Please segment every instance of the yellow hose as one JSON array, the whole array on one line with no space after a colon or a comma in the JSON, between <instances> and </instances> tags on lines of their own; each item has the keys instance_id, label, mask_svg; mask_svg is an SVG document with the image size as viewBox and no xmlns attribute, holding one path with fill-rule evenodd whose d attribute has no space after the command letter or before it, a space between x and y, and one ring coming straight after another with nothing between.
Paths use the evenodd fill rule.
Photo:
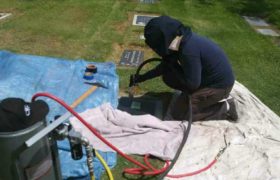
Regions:
<instances>
[{"instance_id":1,"label":"yellow hose","mask_svg":"<svg viewBox=\"0 0 280 180\"><path fill-rule=\"evenodd\" d=\"M109 178L109 180L114 180L112 173L110 169L103 158L102 157L96 150L94 150L97 158L98 158L104 167L106 171Z\"/></svg>"}]
</instances>

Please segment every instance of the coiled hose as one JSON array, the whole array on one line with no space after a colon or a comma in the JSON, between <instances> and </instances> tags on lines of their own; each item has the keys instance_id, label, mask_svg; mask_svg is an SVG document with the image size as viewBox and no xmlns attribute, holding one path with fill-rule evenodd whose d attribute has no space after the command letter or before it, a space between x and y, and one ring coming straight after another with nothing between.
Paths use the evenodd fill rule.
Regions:
<instances>
[{"instance_id":1,"label":"coiled hose","mask_svg":"<svg viewBox=\"0 0 280 180\"><path fill-rule=\"evenodd\" d=\"M165 176L173 178L180 178L182 177L195 175L207 170L208 169L217 161L217 157L207 166L206 167L194 172L184 174L176 175L168 175L168 172L171 170L178 158L188 138L189 133L191 128L192 118L192 116L191 95L188 96L189 109L188 118L188 124L187 129L184 124L185 121L182 122L184 133L183 139L175 156L171 163L167 160L165 166L161 169L157 169L152 166L149 162L148 159L148 155L145 156L144 161L147 165L143 165L143 164L128 156L121 151L116 147L109 142L102 136L98 133L99 132L88 123L76 112L62 100L50 94L46 93L37 93L31 98L33 102L36 98L41 96L48 97L54 100L63 106L83 124L98 138L111 148L121 155L121 156L138 166L140 167L138 168L132 168L124 170L125 173L135 174L148 175L157 175L161 174L159 178L159 179L163 179ZM139 76L140 71L144 65L150 62L162 60L154 57L143 62L138 68L136 72Z\"/></svg>"},{"instance_id":2,"label":"coiled hose","mask_svg":"<svg viewBox=\"0 0 280 180\"><path fill-rule=\"evenodd\" d=\"M121 151L116 147L108 141L102 136L100 135L98 131L87 122L76 112L68 105L62 100L55 96L51 94L47 93L36 93L32 98L32 100L33 102L36 98L41 96L50 98L54 100L64 107L65 108L73 115L84 125L98 138L104 143L112 149L118 153L123 157L129 161L140 167L141 169L142 174L153 175L155 175L160 174L166 170L168 166L165 167L156 171L149 171L150 169L148 166L144 165L136 160L127 155Z\"/></svg>"},{"instance_id":3,"label":"coiled hose","mask_svg":"<svg viewBox=\"0 0 280 180\"><path fill-rule=\"evenodd\" d=\"M171 178L182 178L184 177L196 175L202 172L207 170L213 166L217 161L218 156L219 158L220 151L218 154L208 165L198 170L192 172L181 174L176 175L172 175L168 174L171 169L172 169L179 157L185 144L187 141L190 131L193 117L192 116L192 107L191 94L188 94L188 108L189 106L188 113L189 111L188 115L187 120L182 121L183 131L184 131L183 138L179 147L175 155L175 156L171 162L172 163L166 162L167 166L166 170L158 177L159 180L163 179L165 176ZM158 61L162 61L162 59L158 58L152 58L145 61L142 64L141 63L136 71L136 72L135 76L139 76L140 74L141 69L148 63ZM148 167L154 170L155 168L149 163L147 159L148 158L146 155L144 160ZM188 120L188 124L187 129L185 125L185 124Z\"/></svg>"},{"instance_id":4,"label":"coiled hose","mask_svg":"<svg viewBox=\"0 0 280 180\"><path fill-rule=\"evenodd\" d=\"M183 133L183 138L181 143L176 153L174 158L168 166L168 167L165 172L164 172L160 175L158 179L162 180L165 176L169 177L173 175L168 175L169 172L173 167L178 159L181 152L188 138L191 127L192 121L192 110L191 95L188 95L188 108L189 106L188 113L188 124L187 129L184 124L187 121L183 121L181 125L182 125L184 134ZM151 58L147 60L140 64L136 71L135 75L136 77L140 75L140 72L143 67L147 64L153 62L159 61L160 62L163 60L159 58ZM145 158L145 161L148 166L152 169L155 169L151 165L147 160L147 158Z\"/></svg>"},{"instance_id":5,"label":"coiled hose","mask_svg":"<svg viewBox=\"0 0 280 180\"><path fill-rule=\"evenodd\" d=\"M149 59L148 59L141 63L138 67L135 74L136 76L140 74L140 72L145 65L152 62L160 62L163 60L159 58L151 58Z\"/></svg>"},{"instance_id":6,"label":"coiled hose","mask_svg":"<svg viewBox=\"0 0 280 180\"><path fill-rule=\"evenodd\" d=\"M149 161L145 160L146 164L147 165L144 165L129 156L128 156L121 151L109 142L102 136L98 133L98 131L87 122L76 112L68 105L62 100L53 95L52 95L48 93L37 93L32 97L32 101L33 101L38 97L42 96L50 98L54 100L63 106L83 124L98 138L111 148L121 155L121 156L140 167L141 168L132 168L129 170L127 170L127 173L135 174L148 175L158 175L163 173L168 169L169 165L169 161L167 161L165 166L161 169L156 169L151 166L148 162ZM180 178L182 177L195 175L207 170L208 169L215 163L220 156L224 150L219 152L215 159L207 166L206 167L194 172L178 175L166 175L168 177L169 176L173 178ZM185 132L184 141L186 142L188 133L187 135ZM183 148L184 142L182 142L179 150ZM190 124L189 122L187 130L189 129L190 131ZM163 178L165 175L164 173L160 178ZM177 156L181 153L176 152ZM175 161L173 159L173 165ZM144 157L147 158L147 156ZM171 169L170 167L169 170Z\"/></svg>"}]
</instances>

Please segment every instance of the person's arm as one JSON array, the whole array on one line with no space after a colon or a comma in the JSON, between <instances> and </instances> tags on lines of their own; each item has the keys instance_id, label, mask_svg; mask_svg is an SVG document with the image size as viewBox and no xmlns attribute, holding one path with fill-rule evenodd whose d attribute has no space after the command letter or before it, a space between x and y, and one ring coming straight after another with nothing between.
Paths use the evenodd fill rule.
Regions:
<instances>
[{"instance_id":1,"label":"person's arm","mask_svg":"<svg viewBox=\"0 0 280 180\"><path fill-rule=\"evenodd\" d=\"M134 79L134 83L140 83L145 81L151 79L155 78L163 74L163 64L162 62L154 68L149 71L148 71L142 75L138 75L137 77L133 77L136 79Z\"/></svg>"},{"instance_id":2,"label":"person's arm","mask_svg":"<svg viewBox=\"0 0 280 180\"><path fill-rule=\"evenodd\" d=\"M202 68L200 56L192 55L189 54L185 55L183 53L181 61L180 62L181 65L183 70L183 76L187 87L190 92L192 92L199 88L199 87L201 83L201 76Z\"/></svg>"}]
</instances>

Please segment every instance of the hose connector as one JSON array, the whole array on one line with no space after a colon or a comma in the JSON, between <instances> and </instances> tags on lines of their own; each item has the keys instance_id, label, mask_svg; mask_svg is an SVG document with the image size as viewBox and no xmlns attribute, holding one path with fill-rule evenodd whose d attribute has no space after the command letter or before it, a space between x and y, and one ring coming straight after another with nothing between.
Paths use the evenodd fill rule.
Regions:
<instances>
[{"instance_id":1,"label":"hose connector","mask_svg":"<svg viewBox=\"0 0 280 180\"><path fill-rule=\"evenodd\" d=\"M94 176L93 157L94 159L93 154L93 148L91 144L89 142L87 138L83 137L81 139L82 143L85 147L86 154L87 158L87 163L90 176L91 177L93 178Z\"/></svg>"},{"instance_id":2,"label":"hose connector","mask_svg":"<svg viewBox=\"0 0 280 180\"><path fill-rule=\"evenodd\" d=\"M220 157L225 151L227 147L226 145L225 147L221 148L215 158L217 161Z\"/></svg>"}]
</instances>

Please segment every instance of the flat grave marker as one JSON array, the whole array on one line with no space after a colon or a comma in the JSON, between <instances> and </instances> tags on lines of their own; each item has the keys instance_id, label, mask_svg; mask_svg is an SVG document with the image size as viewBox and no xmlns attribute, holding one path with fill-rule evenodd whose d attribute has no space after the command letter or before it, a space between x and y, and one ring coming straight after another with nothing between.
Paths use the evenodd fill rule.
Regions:
<instances>
[{"instance_id":1,"label":"flat grave marker","mask_svg":"<svg viewBox=\"0 0 280 180\"><path fill-rule=\"evenodd\" d=\"M140 2L140 3L153 4L157 2L156 0L139 0Z\"/></svg>"},{"instance_id":2,"label":"flat grave marker","mask_svg":"<svg viewBox=\"0 0 280 180\"><path fill-rule=\"evenodd\" d=\"M159 16L149 15L134 15L133 22L132 24L136 26L144 26L153 18L157 17Z\"/></svg>"},{"instance_id":3,"label":"flat grave marker","mask_svg":"<svg viewBox=\"0 0 280 180\"><path fill-rule=\"evenodd\" d=\"M258 30L256 31L264 35L277 37L280 36L278 33L271 29L268 29L259 28L255 29Z\"/></svg>"},{"instance_id":4,"label":"flat grave marker","mask_svg":"<svg viewBox=\"0 0 280 180\"><path fill-rule=\"evenodd\" d=\"M276 37L280 36L279 33L278 33L274 30L272 28L267 22L266 24L266 21L260 18L256 17L243 16L244 19L259 33L263 35L269 36L273 36Z\"/></svg>"},{"instance_id":5,"label":"flat grave marker","mask_svg":"<svg viewBox=\"0 0 280 180\"><path fill-rule=\"evenodd\" d=\"M140 65L143 61L144 57L144 53L143 51L135 50L127 50L126 48L122 54L119 65L128 66L136 67Z\"/></svg>"},{"instance_id":6,"label":"flat grave marker","mask_svg":"<svg viewBox=\"0 0 280 180\"><path fill-rule=\"evenodd\" d=\"M0 13L0 20L4 19L12 15L11 13Z\"/></svg>"},{"instance_id":7,"label":"flat grave marker","mask_svg":"<svg viewBox=\"0 0 280 180\"><path fill-rule=\"evenodd\" d=\"M263 20L263 19L255 17L243 16L244 19L252 26L266 26L266 27L270 25Z\"/></svg>"}]
</instances>

